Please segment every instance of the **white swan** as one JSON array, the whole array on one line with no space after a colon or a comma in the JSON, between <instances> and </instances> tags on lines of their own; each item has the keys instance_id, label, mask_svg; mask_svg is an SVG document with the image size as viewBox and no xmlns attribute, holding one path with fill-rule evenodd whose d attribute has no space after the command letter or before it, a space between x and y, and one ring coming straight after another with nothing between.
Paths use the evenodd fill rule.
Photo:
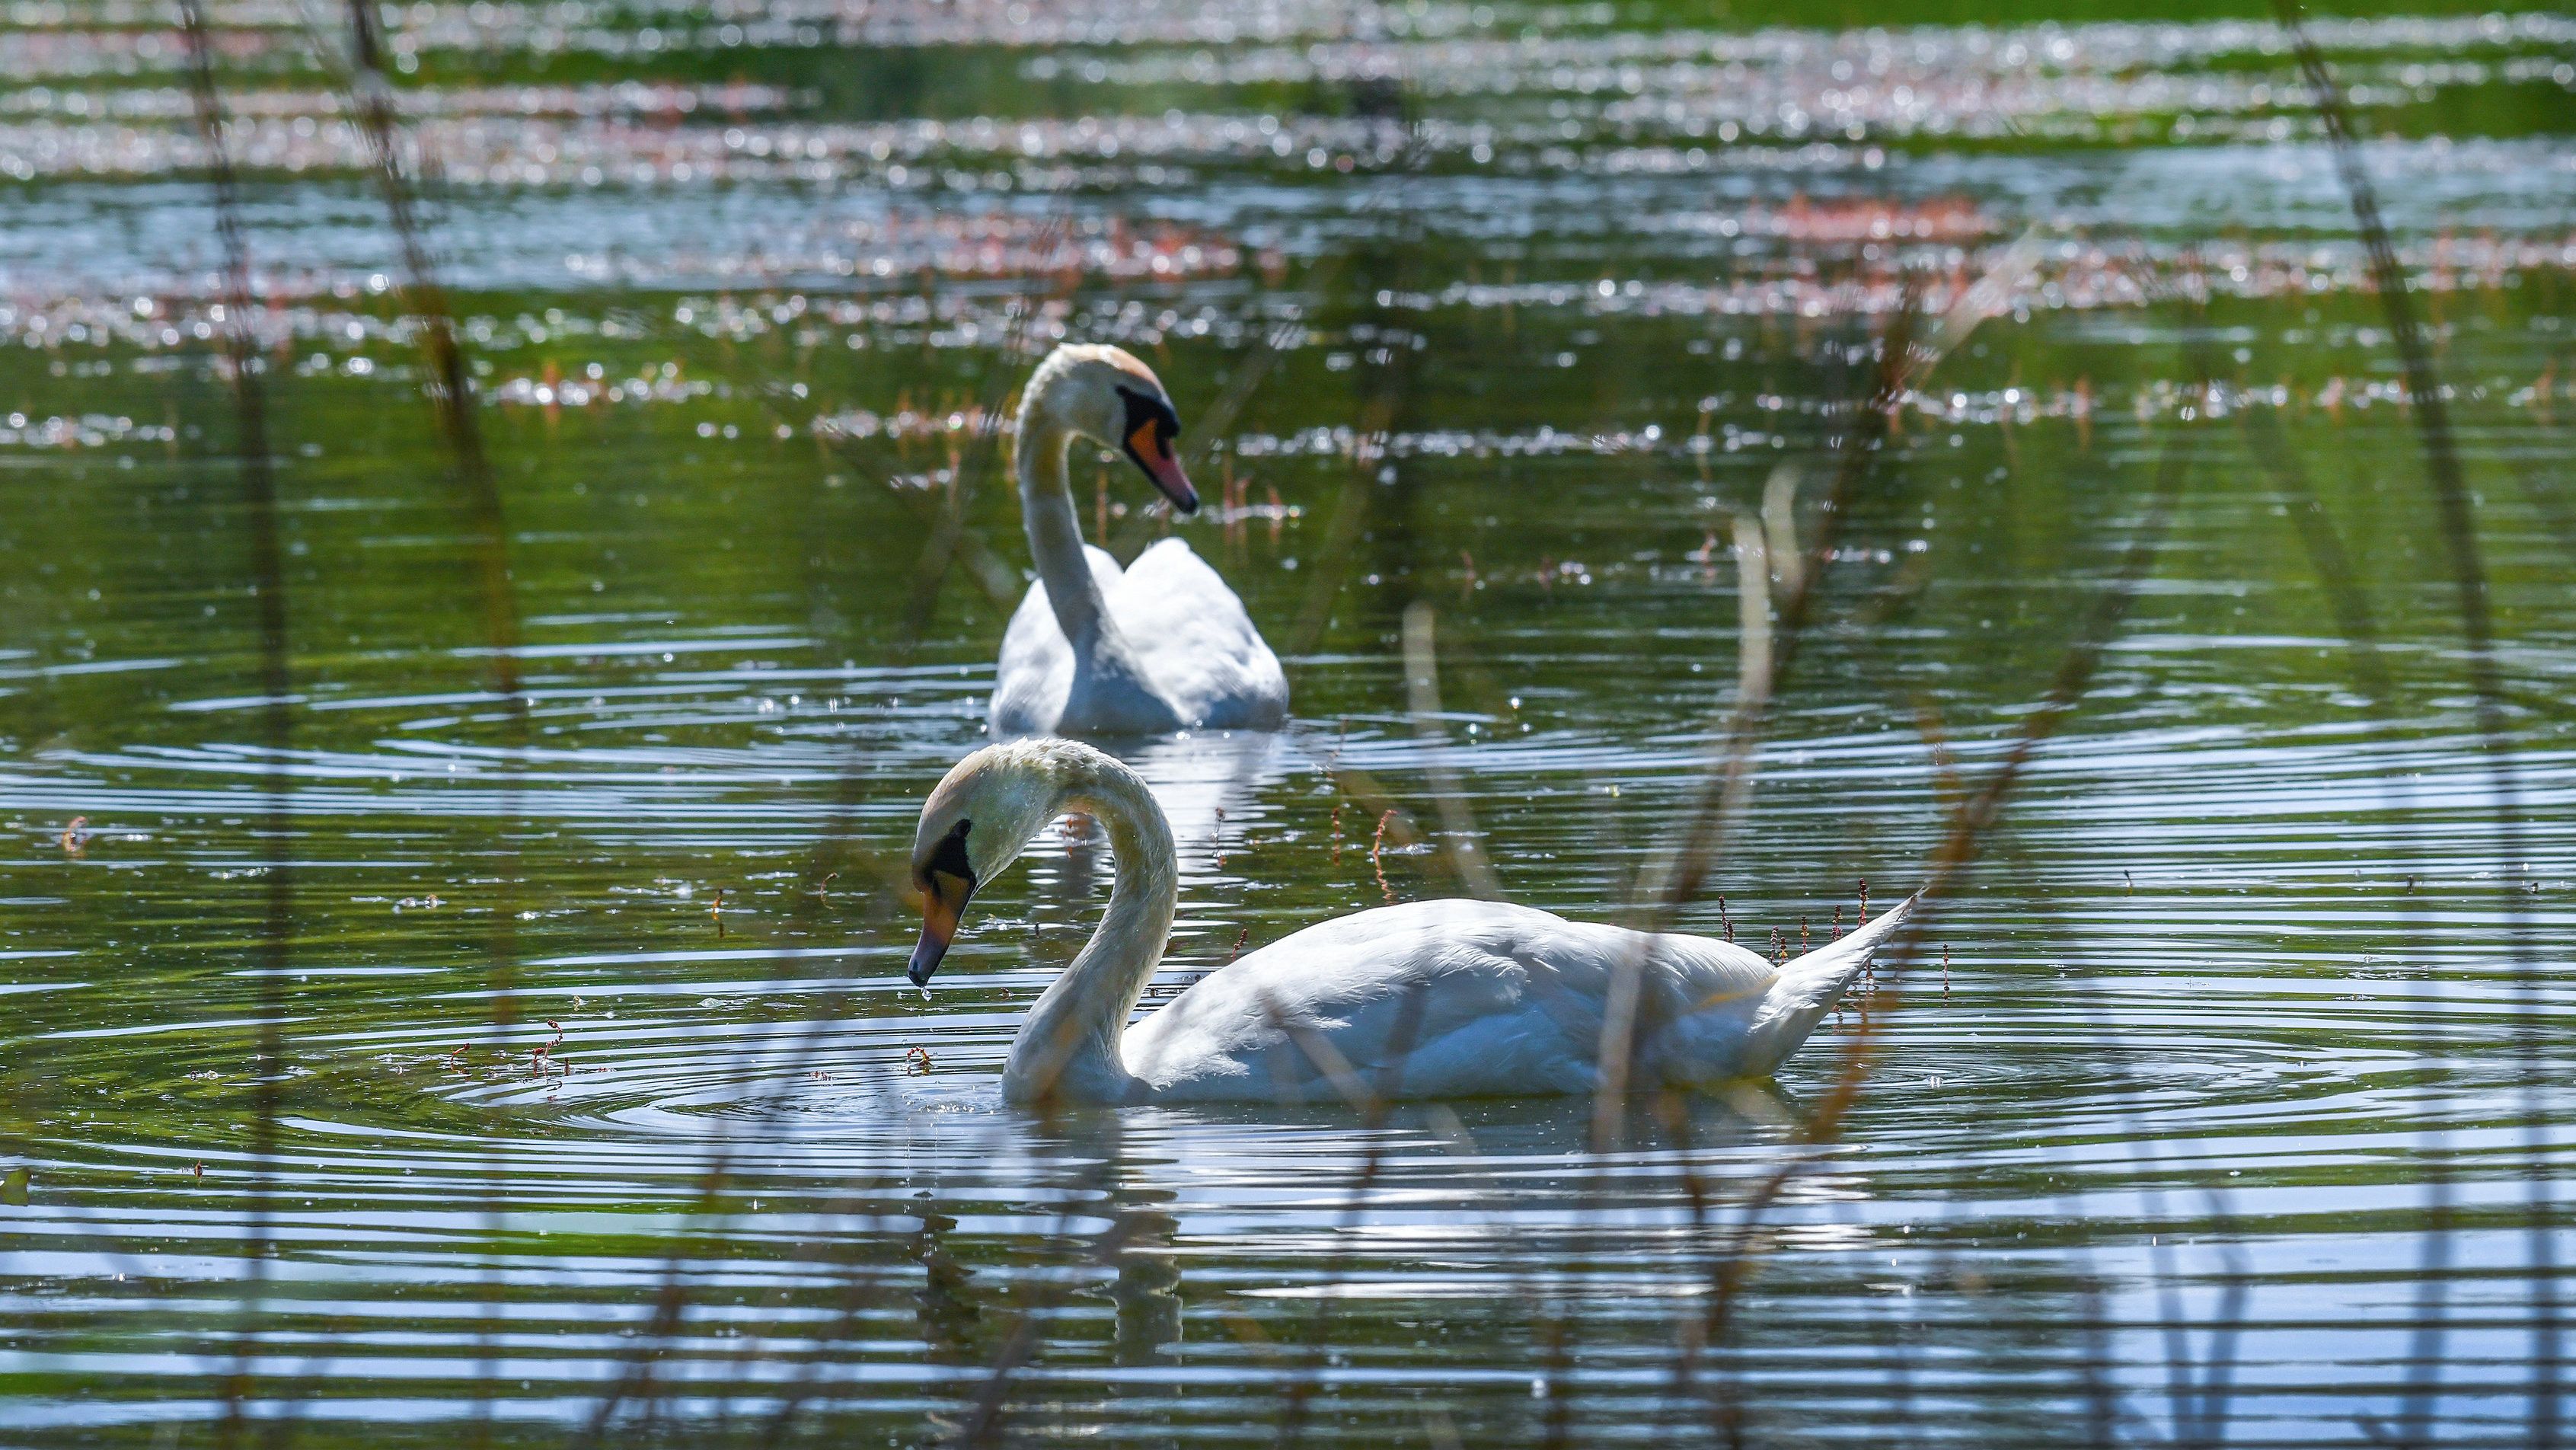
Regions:
<instances>
[{"instance_id":1,"label":"white swan","mask_svg":"<svg viewBox=\"0 0 2576 1450\"><path fill-rule=\"evenodd\" d=\"M1077 435L1119 447L1183 513L1195 512L1198 499L1171 445L1180 428L1166 393L1149 367L1115 346L1065 345L1048 356L1031 376L1020 406L1015 461L1024 528L1039 573L1005 631L988 725L995 736L1065 733L1139 735L1198 729L1274 728L1286 720L1287 687L1279 662L1225 582L1178 537L1156 542L1123 571L1105 549L1086 546L1066 478L1066 452Z\"/></svg>"},{"instance_id":2,"label":"white swan","mask_svg":"<svg viewBox=\"0 0 2576 1450\"><path fill-rule=\"evenodd\" d=\"M1643 970L1632 1082L1696 1084L1768 1073L1799 1045L1913 904L1909 900L1851 934L1778 968L1751 950L1708 939L1573 922L1536 909L1479 900L1432 901L1368 910L1302 930L1215 971L1130 1028L1127 1019L1163 953L1178 901L1172 837L1149 788L1133 770L1088 745L1049 738L985 746L951 769L924 806L911 865L925 920L908 972L915 985L928 984L972 895L1063 810L1081 809L1104 823L1117 860L1105 918L1085 948L1034 1005L1013 1043L1002 1077L1006 1101L1108 1104L1330 1098L1336 1073L1349 1072L1373 1089L1404 1098L1591 1092L1606 1000L1615 975L1633 961Z\"/></svg>"}]
</instances>

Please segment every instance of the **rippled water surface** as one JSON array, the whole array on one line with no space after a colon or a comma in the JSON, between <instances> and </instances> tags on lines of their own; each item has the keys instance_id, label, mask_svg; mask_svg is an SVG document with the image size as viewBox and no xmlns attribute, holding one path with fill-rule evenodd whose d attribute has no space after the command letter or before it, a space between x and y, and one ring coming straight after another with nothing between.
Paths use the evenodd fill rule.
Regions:
<instances>
[{"instance_id":1,"label":"rippled water surface","mask_svg":"<svg viewBox=\"0 0 2576 1450\"><path fill-rule=\"evenodd\" d=\"M32 1445L737 1443L1558 1444L2545 1442L2576 1423L2564 1382L2570 891L2575 891L2576 20L2542 11L2317 19L2444 386L2475 533L2448 533L2361 232L2289 49L2261 9L2102 10L1273 3L413 4L384 11L404 167L429 170L417 236L456 316L502 521L497 550L428 399L412 275L346 100L345 15L251 0L213 6L278 493L276 570L264 574L226 367L222 247L177 11L121 0L0 4L0 1006L0 1438ZM1106 846L1068 830L983 893L934 992L902 981L913 930L895 886L922 796L973 745L1026 556L993 421L1057 338L1119 341L1162 372L1210 507L1174 521L1124 466L1074 464L1085 523L1122 555L1176 532L1224 573L1288 663L1291 729L1119 745L1156 786L1182 849L1181 921L1150 999L1326 915L1462 891L1450 846L1463 809L1513 898L1609 918L1689 817L1741 667L1740 518L1833 544L1761 747L1750 811L1681 924L1791 951L1915 885L2089 635L2123 599L2082 706L2036 751L1907 971L1847 1006L1772 1083L1596 1122L1589 1102L1161 1110L1041 1118L1000 1105L998 1071L1019 1014L1086 939L1107 891ZM1887 409L1886 445L1848 471L1836 449L1901 313L1990 315ZM1413 711L1399 641L1411 605L1438 645L1437 711ZM2486 696L2459 582L2468 557L2494 625ZM261 611L283 599L285 695L268 688Z\"/></svg>"}]
</instances>

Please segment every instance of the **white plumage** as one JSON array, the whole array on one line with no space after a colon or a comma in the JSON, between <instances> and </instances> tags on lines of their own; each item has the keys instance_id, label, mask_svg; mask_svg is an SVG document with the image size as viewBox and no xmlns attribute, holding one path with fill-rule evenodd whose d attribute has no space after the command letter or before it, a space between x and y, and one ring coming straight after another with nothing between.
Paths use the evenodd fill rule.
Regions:
<instances>
[{"instance_id":1,"label":"white plumage","mask_svg":"<svg viewBox=\"0 0 2576 1450\"><path fill-rule=\"evenodd\" d=\"M1129 1100L1161 1102L1337 1097L1316 1045L1328 1046L1367 1091L1415 1098L1579 1094L1595 1091L1604 1014L1616 973L1638 969L1642 997L1632 1072L1640 1083L1700 1084L1770 1073L1807 1035L1879 938L1779 969L1749 949L1671 933L1651 939L1623 928L1571 921L1534 908L1479 900L1442 900L1367 910L1299 931L1211 974L1127 1031L1120 1055L1135 1082Z\"/></svg>"},{"instance_id":2,"label":"white plumage","mask_svg":"<svg viewBox=\"0 0 2576 1450\"><path fill-rule=\"evenodd\" d=\"M1105 549L1085 547L1086 559L1099 594L1104 628L1087 651L1075 651L1049 602L1044 578L1032 583L1009 623L1000 652L988 726L996 736L1057 733L1158 734L1187 729L1272 729L1285 721L1287 690L1281 667L1232 590L1184 541L1169 537L1147 548L1123 572Z\"/></svg>"},{"instance_id":3,"label":"white plumage","mask_svg":"<svg viewBox=\"0 0 2576 1450\"><path fill-rule=\"evenodd\" d=\"M1181 511L1194 511L1197 498L1169 443L1179 424L1159 383L1143 364L1117 348L1067 345L1054 351L1031 376L1020 410L1016 463L1024 526L1038 573L1005 632L988 719L995 736L1059 733L1137 735L1199 729L1274 728L1286 720L1287 692L1283 669L1233 592L1183 541L1167 538L1148 548L1123 571L1104 549L1086 545L1066 480L1065 453L1076 436L1120 446Z\"/></svg>"},{"instance_id":4,"label":"white plumage","mask_svg":"<svg viewBox=\"0 0 2576 1450\"><path fill-rule=\"evenodd\" d=\"M1100 929L1022 1024L1004 1070L1003 1095L1012 1102L1156 1103L1336 1099L1350 1078L1370 1092L1409 1098L1587 1093L1596 1089L1604 1020L1622 974L1634 971L1637 991L1630 1083L1642 1087L1766 1075L1797 1048L1912 907L1911 898L1850 934L1780 967L1733 943L1570 921L1529 907L1474 900L1431 901L1363 911L1296 932L1210 974L1131 1028L1127 1019L1162 955L1178 899L1171 834L1148 788L1131 769L1092 748L1063 740L988 746L954 767L925 805L913 865L925 902L925 929L910 970L918 983L934 972L967 898L1063 809L1087 810L1104 824L1117 857L1117 879Z\"/></svg>"}]
</instances>

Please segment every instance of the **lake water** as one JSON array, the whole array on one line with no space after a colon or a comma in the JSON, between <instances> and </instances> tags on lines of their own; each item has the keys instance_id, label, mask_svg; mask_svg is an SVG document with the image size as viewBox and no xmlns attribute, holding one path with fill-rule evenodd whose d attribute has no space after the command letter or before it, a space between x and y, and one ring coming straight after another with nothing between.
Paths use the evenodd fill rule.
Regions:
<instances>
[{"instance_id":1,"label":"lake water","mask_svg":"<svg viewBox=\"0 0 2576 1450\"><path fill-rule=\"evenodd\" d=\"M2032 8L1413 4L416 4L389 12L400 105L440 176L420 226L470 355L506 545L490 551L423 388L387 211L301 11L251 0L215 6L267 372L280 568L263 583L218 347L223 258L171 15L115 0L0 7L0 823L1 1436L24 1445L738 1443L2539 1443L2567 1435L2569 930L2575 919L2576 22L2542 12L2321 21L2450 400L2502 682L2482 720L2451 546L2353 212L2289 54L2261 12L2198 4L2061 23ZM1086 519L1123 553L1172 530L1223 572L1288 663L1293 729L1121 746L1158 787L1184 854L1181 922L1155 994L1327 915L1460 891L1434 781L1450 777L1508 894L1607 919L1688 817L1739 672L1736 520L1772 499L1833 556L1764 736L1752 806L1682 926L1793 949L1925 880L1960 803L2000 766L2143 538L2156 548L2075 713L2035 755L1903 978L1839 1015L1769 1086L1634 1110L1601 1154L1587 1101L1026 1115L999 1104L998 1069L1019 1014L1086 938L1107 890L1098 847L1050 840L982 895L931 993L903 982L911 919L892 887L926 790L972 747L1027 551L983 416L1058 337L1122 342L1170 385L1210 508L1176 524L1125 466L1074 465ZM1830 517L1837 432L1892 316L2002 268L2002 308L1920 379ZM1411 605L1434 624L1440 711L1413 717L1399 639ZM1858 1044L1877 1050L1848 1118L1814 1144L1817 1109ZM283 591L287 693L272 711L259 619ZM965 542L945 569L926 546L954 500Z\"/></svg>"}]
</instances>

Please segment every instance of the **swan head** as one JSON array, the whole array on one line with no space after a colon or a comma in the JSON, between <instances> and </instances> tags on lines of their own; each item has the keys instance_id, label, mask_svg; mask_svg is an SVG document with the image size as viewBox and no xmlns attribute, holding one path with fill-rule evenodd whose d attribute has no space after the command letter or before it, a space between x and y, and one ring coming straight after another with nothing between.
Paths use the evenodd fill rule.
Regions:
<instances>
[{"instance_id":1,"label":"swan head","mask_svg":"<svg viewBox=\"0 0 2576 1450\"><path fill-rule=\"evenodd\" d=\"M1001 873L1061 811L1067 794L1095 775L1104 756L1089 747L1058 739L1026 739L996 744L974 752L952 768L924 803L909 869L923 912L923 931L907 968L914 985L926 986L951 944L965 906L979 887Z\"/></svg>"},{"instance_id":2,"label":"swan head","mask_svg":"<svg viewBox=\"0 0 2576 1450\"><path fill-rule=\"evenodd\" d=\"M1181 429L1177 414L1154 372L1140 360L1114 345L1066 344L1055 349L1040 365L1024 391L1021 438L1034 436L1030 425L1042 422L1120 450L1184 514L1195 513L1199 500L1173 445Z\"/></svg>"}]
</instances>

